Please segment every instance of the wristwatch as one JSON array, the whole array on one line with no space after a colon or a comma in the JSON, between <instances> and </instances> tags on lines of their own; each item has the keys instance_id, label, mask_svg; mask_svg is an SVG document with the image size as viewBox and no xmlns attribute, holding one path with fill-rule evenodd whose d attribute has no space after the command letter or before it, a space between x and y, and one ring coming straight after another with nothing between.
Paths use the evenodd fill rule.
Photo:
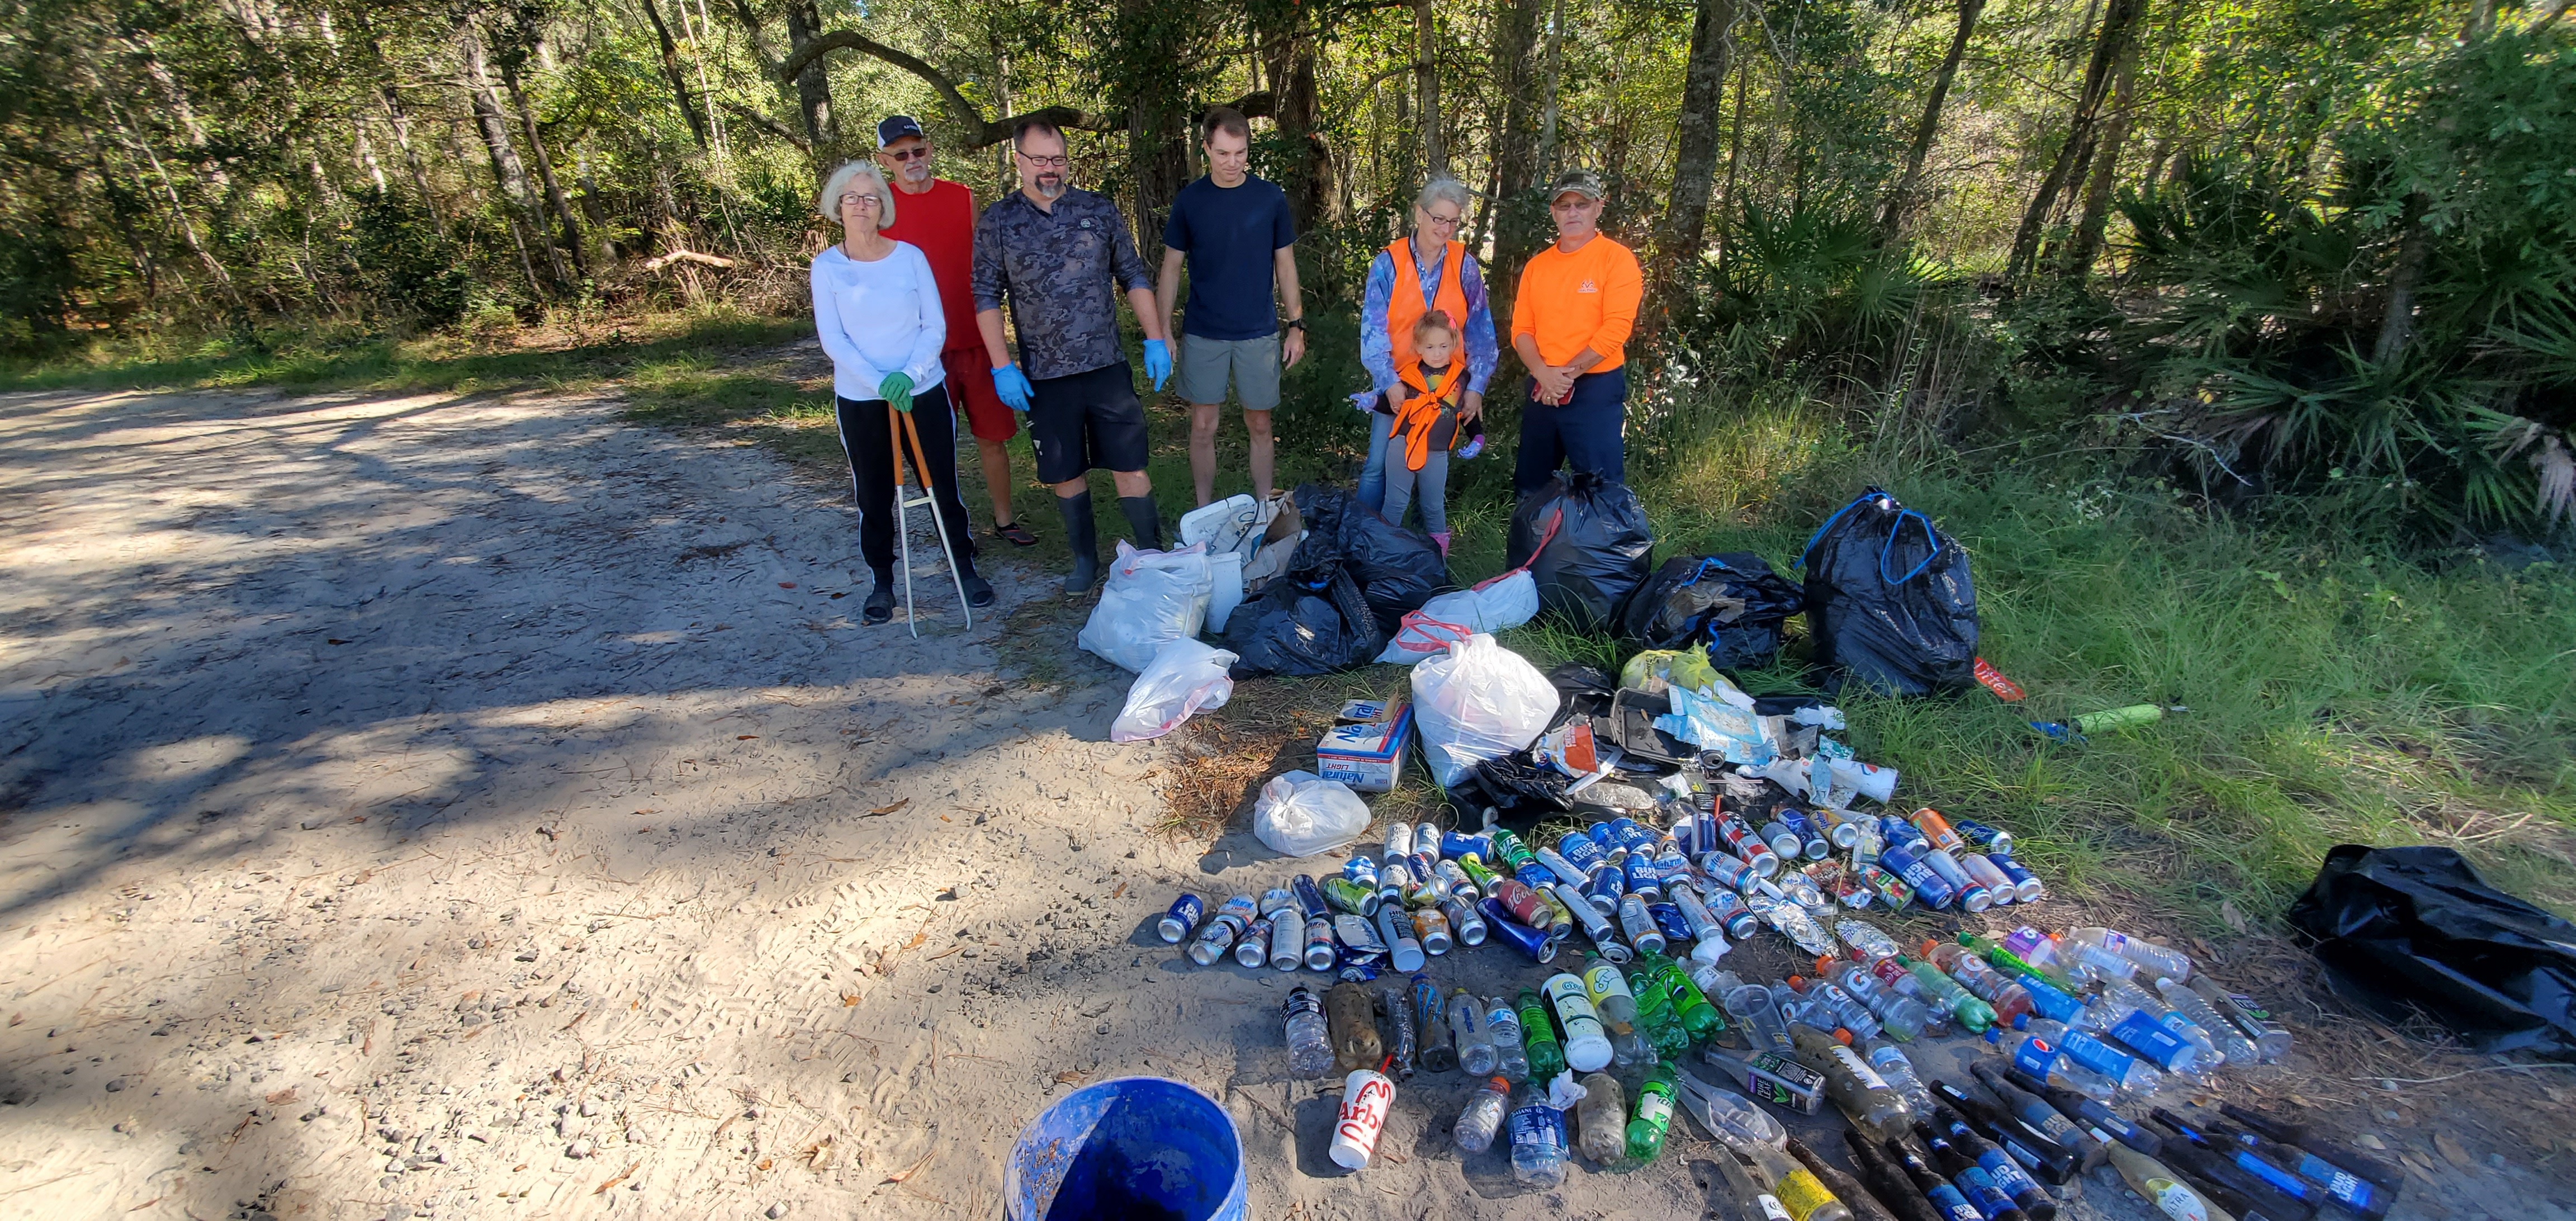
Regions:
<instances>
[{"instance_id":1,"label":"wristwatch","mask_svg":"<svg viewBox=\"0 0 2576 1221\"><path fill-rule=\"evenodd\" d=\"M1285 327L1303 330L1307 329L1306 319L1300 318L1284 320L1281 325Z\"/></svg>"}]
</instances>

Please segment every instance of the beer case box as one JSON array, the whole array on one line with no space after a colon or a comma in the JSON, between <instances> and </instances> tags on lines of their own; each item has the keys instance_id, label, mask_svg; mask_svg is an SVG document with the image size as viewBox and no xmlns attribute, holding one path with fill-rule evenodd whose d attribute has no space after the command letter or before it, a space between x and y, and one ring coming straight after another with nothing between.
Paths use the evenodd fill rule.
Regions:
<instances>
[{"instance_id":1,"label":"beer case box","mask_svg":"<svg viewBox=\"0 0 2576 1221\"><path fill-rule=\"evenodd\" d=\"M1409 704L1397 705L1384 720L1335 726L1316 743L1317 773L1325 778L1339 781L1356 791L1375 793L1391 792L1399 780L1414 736L1413 712Z\"/></svg>"}]
</instances>

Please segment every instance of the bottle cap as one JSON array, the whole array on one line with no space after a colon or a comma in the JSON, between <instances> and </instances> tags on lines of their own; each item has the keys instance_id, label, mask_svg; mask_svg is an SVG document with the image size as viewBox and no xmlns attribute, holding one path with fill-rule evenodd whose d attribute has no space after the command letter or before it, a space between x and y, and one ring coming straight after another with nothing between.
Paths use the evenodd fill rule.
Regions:
<instances>
[{"instance_id":1,"label":"bottle cap","mask_svg":"<svg viewBox=\"0 0 2576 1221\"><path fill-rule=\"evenodd\" d=\"M2012 1026L2016 1030L2026 1029L2030 1018L2030 1013L2020 1013L2015 1016L2012 1022Z\"/></svg>"},{"instance_id":2,"label":"bottle cap","mask_svg":"<svg viewBox=\"0 0 2576 1221\"><path fill-rule=\"evenodd\" d=\"M1833 1032L1834 1036L1838 1041L1847 1046L1852 1045L1855 1041L1853 1034L1849 1029L1838 1026Z\"/></svg>"}]
</instances>

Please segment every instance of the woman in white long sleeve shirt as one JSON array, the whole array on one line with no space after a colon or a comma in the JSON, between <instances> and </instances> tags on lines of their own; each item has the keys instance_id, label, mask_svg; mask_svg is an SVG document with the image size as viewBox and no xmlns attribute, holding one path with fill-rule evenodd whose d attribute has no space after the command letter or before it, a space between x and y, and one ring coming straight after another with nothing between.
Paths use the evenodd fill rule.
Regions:
<instances>
[{"instance_id":1,"label":"woman in white long sleeve shirt","mask_svg":"<svg viewBox=\"0 0 2576 1221\"><path fill-rule=\"evenodd\" d=\"M856 161L836 171L824 184L817 211L844 226L844 240L816 256L811 265L811 286L819 339L833 362L838 432L851 467L854 499L861 513L860 548L876 582L861 610L866 623L886 623L893 610L895 460L889 409L909 412L920 436L938 513L942 514L970 606L983 607L994 602L994 591L972 566L976 546L956 479L956 417L942 383L941 353L946 337L941 302L929 263L920 250L878 232L894 219L895 197L876 168Z\"/></svg>"}]
</instances>

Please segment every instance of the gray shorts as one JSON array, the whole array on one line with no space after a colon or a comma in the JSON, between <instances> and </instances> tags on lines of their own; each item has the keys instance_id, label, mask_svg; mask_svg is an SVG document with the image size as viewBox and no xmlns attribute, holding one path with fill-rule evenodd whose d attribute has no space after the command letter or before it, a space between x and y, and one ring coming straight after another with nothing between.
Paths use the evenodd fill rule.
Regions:
<instances>
[{"instance_id":1,"label":"gray shorts","mask_svg":"<svg viewBox=\"0 0 2576 1221\"><path fill-rule=\"evenodd\" d=\"M1226 398L1229 378L1244 410L1270 412L1280 401L1281 339L1275 334L1246 340L1221 340L1189 335L1181 336L1177 389L1185 401L1195 405L1222 404Z\"/></svg>"}]
</instances>

